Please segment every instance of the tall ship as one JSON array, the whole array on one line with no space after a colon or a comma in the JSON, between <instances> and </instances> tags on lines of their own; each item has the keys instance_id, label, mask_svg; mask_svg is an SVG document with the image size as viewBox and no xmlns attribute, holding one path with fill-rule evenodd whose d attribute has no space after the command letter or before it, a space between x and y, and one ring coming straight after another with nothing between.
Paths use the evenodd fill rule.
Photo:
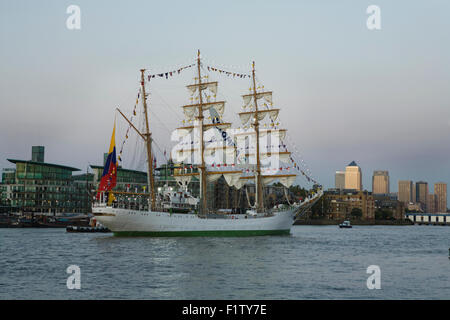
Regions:
<instances>
[{"instance_id":1,"label":"tall ship","mask_svg":"<svg viewBox=\"0 0 450 320\"><path fill-rule=\"evenodd\" d=\"M271 91L265 91L262 85L257 86L255 66L253 61L250 78L252 85L248 93L242 95L243 106L239 116L241 123L239 128L233 128L232 123L224 122L222 117L225 111L225 101L216 101L218 81L210 81L208 76L201 73L205 69L198 50L196 62L190 66L197 68L194 83L187 86L188 91L191 95L189 104L182 106L184 117L183 126L175 129L172 136L179 142L172 150L171 157L175 165L173 175L178 187L174 188L166 184L157 188L155 184L155 165L152 153L152 139L147 101L149 94L146 90L145 69L141 69L141 79L140 96L145 117L145 131L141 132L118 108L120 114L144 141L146 150L148 186L147 192L121 192L113 191L116 177L117 167L115 144L115 124L107 160L105 164L96 199L93 204L92 211L96 219L113 232L115 236L252 236L289 234L295 218L313 205L322 195L322 187L318 187L315 192L301 201L289 202L288 189L295 181L297 176L294 166L288 167L282 166L292 160L284 142L287 129L279 128L277 120L280 109L273 107ZM208 197L207 186L215 182L222 176L228 185L244 193L249 204L245 210L213 209L208 206ZM270 207L264 201L264 188L275 181L282 185L287 201L283 204L274 205ZM193 178L199 183L198 196L193 196L188 187ZM254 199L253 204L248 193L248 186L254 187Z\"/></svg>"}]
</instances>

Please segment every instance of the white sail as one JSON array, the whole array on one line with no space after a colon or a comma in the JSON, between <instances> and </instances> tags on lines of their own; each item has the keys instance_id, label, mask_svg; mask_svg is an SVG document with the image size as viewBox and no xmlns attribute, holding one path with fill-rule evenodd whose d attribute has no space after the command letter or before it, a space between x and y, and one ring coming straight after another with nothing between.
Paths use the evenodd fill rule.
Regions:
<instances>
[{"instance_id":1,"label":"white sail","mask_svg":"<svg viewBox=\"0 0 450 320\"><path fill-rule=\"evenodd\" d=\"M211 91L215 96L216 92L217 94L218 82L207 82L205 83L200 84L202 85L197 84L189 85L187 87L192 96L193 95L198 92L199 87L201 87L201 90L205 90L207 89Z\"/></svg>"},{"instance_id":2,"label":"white sail","mask_svg":"<svg viewBox=\"0 0 450 320\"><path fill-rule=\"evenodd\" d=\"M225 107L225 103L224 101L221 101L217 102L206 102L202 104L202 109L203 111L207 111L211 109L212 108L213 109L221 116L223 115ZM192 105L187 105L183 106L183 110L185 117L189 120L191 120L197 117L198 117L198 109L200 105L201 104L190 104Z\"/></svg>"},{"instance_id":3,"label":"white sail","mask_svg":"<svg viewBox=\"0 0 450 320\"><path fill-rule=\"evenodd\" d=\"M269 116L272 121L276 121L278 117L279 111L279 109L267 109L265 110L258 110L258 112L254 111L244 112L239 113L239 115L242 125L244 125L248 123L250 119L257 117L258 120L261 121L265 119L268 114Z\"/></svg>"},{"instance_id":4,"label":"white sail","mask_svg":"<svg viewBox=\"0 0 450 320\"><path fill-rule=\"evenodd\" d=\"M259 101L259 99L263 99L269 103L271 106L272 104L272 92L260 92L256 94L256 97ZM254 95L252 94L242 95L244 102L244 106L248 106L253 99L254 99Z\"/></svg>"}]
</instances>

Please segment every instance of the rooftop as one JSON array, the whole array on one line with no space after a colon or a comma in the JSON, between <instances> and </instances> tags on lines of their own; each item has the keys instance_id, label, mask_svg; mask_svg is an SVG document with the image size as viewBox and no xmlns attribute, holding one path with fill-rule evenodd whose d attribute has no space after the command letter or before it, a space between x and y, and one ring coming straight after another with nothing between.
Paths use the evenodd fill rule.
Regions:
<instances>
[{"instance_id":1,"label":"rooftop","mask_svg":"<svg viewBox=\"0 0 450 320\"><path fill-rule=\"evenodd\" d=\"M42 162L33 161L29 160L8 159L7 159L10 162L15 164L20 163L24 163L37 165L53 167L60 168L72 171L81 171L80 169L67 166Z\"/></svg>"},{"instance_id":2,"label":"rooftop","mask_svg":"<svg viewBox=\"0 0 450 320\"><path fill-rule=\"evenodd\" d=\"M147 175L147 173L142 171L133 170L129 169L125 169L119 166L117 169L118 169L118 171L132 172L135 173ZM93 169L102 169L105 167L103 166L91 165L89 166Z\"/></svg>"}]
</instances>

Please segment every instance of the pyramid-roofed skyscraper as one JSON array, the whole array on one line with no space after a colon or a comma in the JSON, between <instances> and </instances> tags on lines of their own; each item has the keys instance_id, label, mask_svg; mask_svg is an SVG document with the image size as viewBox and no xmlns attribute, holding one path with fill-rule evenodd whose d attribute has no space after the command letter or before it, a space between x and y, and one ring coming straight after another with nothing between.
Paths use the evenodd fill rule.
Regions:
<instances>
[{"instance_id":1,"label":"pyramid-roofed skyscraper","mask_svg":"<svg viewBox=\"0 0 450 320\"><path fill-rule=\"evenodd\" d=\"M353 161L346 167L345 174L345 189L350 189L360 191L362 190L362 175L361 168L357 165L355 161Z\"/></svg>"}]
</instances>

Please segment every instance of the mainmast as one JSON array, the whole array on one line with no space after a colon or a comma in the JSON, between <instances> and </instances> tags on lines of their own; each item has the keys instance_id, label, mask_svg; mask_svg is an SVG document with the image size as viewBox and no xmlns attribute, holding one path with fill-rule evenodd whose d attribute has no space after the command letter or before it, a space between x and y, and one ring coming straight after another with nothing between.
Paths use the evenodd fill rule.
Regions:
<instances>
[{"instance_id":1,"label":"mainmast","mask_svg":"<svg viewBox=\"0 0 450 320\"><path fill-rule=\"evenodd\" d=\"M199 95L198 115L197 120L199 121L200 149L201 164L199 168L200 170L200 190L201 198L200 214L205 214L207 210L206 191L206 169L204 157L204 151L203 122L204 118L203 113L203 108L202 87L201 77L200 54L200 50L198 50L197 63L199 86L198 85Z\"/></svg>"},{"instance_id":2,"label":"mainmast","mask_svg":"<svg viewBox=\"0 0 450 320\"><path fill-rule=\"evenodd\" d=\"M256 135L256 173L255 177L256 193L256 208L257 212L261 212L263 209L263 191L261 177L260 153L259 148L259 122L257 96L256 86L255 73L255 63L253 60L252 67L253 91L253 95L255 107L254 127Z\"/></svg>"},{"instance_id":3,"label":"mainmast","mask_svg":"<svg viewBox=\"0 0 450 320\"><path fill-rule=\"evenodd\" d=\"M208 212L207 203L207 183L215 181L223 175L228 183L237 184L236 177L239 177L242 171L228 170L219 171L215 170L207 170L206 161L209 157L214 157L214 163L217 156L216 151L220 154L230 156L230 151L235 154L235 147L225 145L223 139L213 140L210 136L208 141L205 140L204 133L209 130L214 129L218 130L222 133L231 127L231 123L222 122L221 117L224 113L225 101L216 101L216 96L218 85L218 81L202 81L209 76L202 77L201 70L200 52L198 49L197 64L197 77L194 78L195 83L187 86L187 88L191 94L191 104L182 106L186 120L183 120L183 124L190 123L177 129L179 136L184 137L193 132L194 141L182 143L174 153L176 163L182 163L194 155L194 164L197 166L198 172L188 172L174 174L175 179L181 183L189 183L191 177L198 176L200 184L200 192L199 215L204 215ZM205 116L205 112L209 112L208 120L211 119L213 123L207 123ZM185 144L189 145L186 147L182 146ZM220 167L220 162L217 167Z\"/></svg>"},{"instance_id":4,"label":"mainmast","mask_svg":"<svg viewBox=\"0 0 450 320\"><path fill-rule=\"evenodd\" d=\"M151 146L152 141L151 134L149 127L148 115L146 99L147 95L145 91L145 82L144 75L145 69L141 69L141 79L142 101L144 111L146 123L146 132L144 133L147 151L148 167L148 175L147 173L149 191L151 194L151 210L155 210L156 205L156 201L154 187L153 166Z\"/></svg>"}]
</instances>

